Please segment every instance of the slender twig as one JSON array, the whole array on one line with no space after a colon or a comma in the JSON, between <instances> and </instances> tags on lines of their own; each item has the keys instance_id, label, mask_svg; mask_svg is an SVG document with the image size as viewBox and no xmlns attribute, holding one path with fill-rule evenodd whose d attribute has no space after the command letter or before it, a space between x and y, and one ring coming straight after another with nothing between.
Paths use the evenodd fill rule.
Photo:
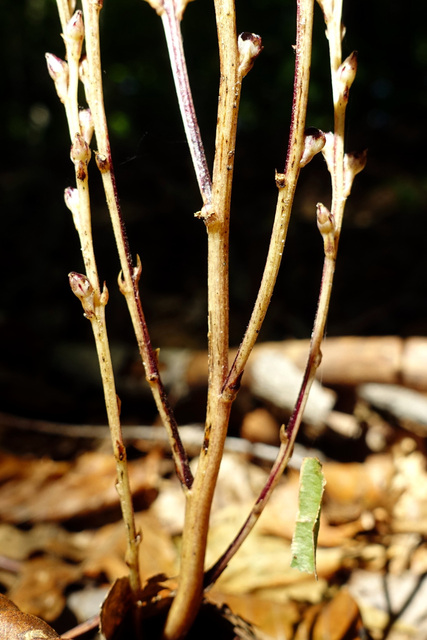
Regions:
<instances>
[{"instance_id":1,"label":"slender twig","mask_svg":"<svg viewBox=\"0 0 427 640\"><path fill-rule=\"evenodd\" d=\"M61 640L72 640L81 636L98 627L100 621L100 617L98 614L69 630L61 635Z\"/></svg>"},{"instance_id":2,"label":"slender twig","mask_svg":"<svg viewBox=\"0 0 427 640\"><path fill-rule=\"evenodd\" d=\"M95 259L92 236L88 173L88 164L91 156L89 145L92 133L90 123L86 117L80 118L77 98L79 65L84 33L81 11L77 11L65 26L63 35L67 54L68 64L47 54L48 69L55 82L59 97L65 106L72 144L71 149L71 159L74 164L77 189L68 188L65 193L66 203L72 213L75 226L80 240L86 275L71 272L69 279L72 290L82 303L85 315L90 321L94 336L100 368L109 425L117 472L117 487L124 521L127 533L127 547L126 558L129 568L129 582L136 601L139 597L141 586L138 553L140 538L136 530L126 459L126 451L123 441L120 424L120 411L115 386L105 318L105 306L108 300L108 292L105 286L101 289Z\"/></svg>"},{"instance_id":3,"label":"slender twig","mask_svg":"<svg viewBox=\"0 0 427 640\"><path fill-rule=\"evenodd\" d=\"M179 436L178 427L166 395L159 371L157 356L150 339L139 294L139 280L141 272L141 265L139 259L134 267L119 203L110 147L108 130L104 106L99 41L99 13L103 3L90 0L82 0L85 22L87 63L81 69L87 100L92 112L98 148L96 160L101 173L107 202L114 233L122 270L119 279L119 285L127 303L136 337L139 350L149 384L161 418L168 432L177 473L185 491L190 488L193 480L187 456Z\"/></svg>"},{"instance_id":4,"label":"slender twig","mask_svg":"<svg viewBox=\"0 0 427 640\"><path fill-rule=\"evenodd\" d=\"M197 180L204 205L209 205L211 201L211 180L194 106L188 76L180 27L183 10L182 3L175 0L163 0L162 5L161 16L168 48L172 71L181 114Z\"/></svg>"},{"instance_id":5,"label":"slender twig","mask_svg":"<svg viewBox=\"0 0 427 640\"><path fill-rule=\"evenodd\" d=\"M57 7L61 25L62 33L64 33L73 13L74 9L75 2L72 0L57 0Z\"/></svg>"},{"instance_id":6,"label":"slender twig","mask_svg":"<svg viewBox=\"0 0 427 640\"><path fill-rule=\"evenodd\" d=\"M203 590L203 572L211 503L224 447L231 404L221 399L221 390L228 371L228 276L229 222L238 110L240 99L241 83L243 75L239 67L239 55L235 22L234 2L230 0L216 0L215 5L220 57L220 80L216 146L212 185L212 203L204 215L208 234L208 347L209 369L208 400L204 439L194 484L187 496L185 522L182 540L181 563L178 588L165 626L163 638L172 640L183 637L193 622L201 602Z\"/></svg>"},{"instance_id":7,"label":"slender twig","mask_svg":"<svg viewBox=\"0 0 427 640\"><path fill-rule=\"evenodd\" d=\"M249 323L222 391L225 399L232 400L238 391L243 370L258 336L270 302L281 263L294 195L303 157L305 142L305 123L308 95L311 54L311 41L314 0L297 0L297 34L295 50L295 75L291 122L287 155L284 173L276 173L276 182L278 189L278 196L274 224L265 267L259 291Z\"/></svg>"},{"instance_id":8,"label":"slender twig","mask_svg":"<svg viewBox=\"0 0 427 640\"><path fill-rule=\"evenodd\" d=\"M317 223L324 242L324 262L318 304L314 322L308 358L300 391L286 431L283 425L281 432L281 444L278 454L267 481L246 521L235 538L221 557L205 574L205 589L209 588L217 579L249 534L262 512L273 490L287 465L292 454L295 441L312 384L321 361L321 343L324 335L333 281L340 232L346 198L349 194L354 176L363 169L367 154L344 154L344 135L345 113L349 90L356 71L355 58L353 54L341 65L341 11L342 3L336 0L330 3L333 7L333 13L325 13L326 0L321 4L324 10L330 49L336 133L327 135L324 153L332 179L332 214L321 204L317 204Z\"/></svg>"}]
</instances>

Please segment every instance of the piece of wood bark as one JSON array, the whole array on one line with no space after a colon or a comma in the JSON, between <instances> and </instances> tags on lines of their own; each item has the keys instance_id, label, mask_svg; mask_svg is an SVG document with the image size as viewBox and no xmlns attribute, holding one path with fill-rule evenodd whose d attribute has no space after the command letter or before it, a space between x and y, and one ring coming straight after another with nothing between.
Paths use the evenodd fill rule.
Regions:
<instances>
[{"instance_id":1,"label":"piece of wood bark","mask_svg":"<svg viewBox=\"0 0 427 640\"><path fill-rule=\"evenodd\" d=\"M391 384L398 384L420 390L427 390L427 337L412 337L404 339L398 336L363 337L353 336L326 338L322 345L323 359L317 375L325 386L344 385L354 386L367 382L375 382ZM300 369L304 370L309 348L309 340L287 340L289 341L262 343L256 345L250 358L242 381L245 385L245 378L250 371L259 354L266 350L284 355ZM195 352L188 358L187 371L187 382L190 386L207 384L207 356L205 352ZM236 350L231 350L230 355L230 363L234 359Z\"/></svg>"}]
</instances>

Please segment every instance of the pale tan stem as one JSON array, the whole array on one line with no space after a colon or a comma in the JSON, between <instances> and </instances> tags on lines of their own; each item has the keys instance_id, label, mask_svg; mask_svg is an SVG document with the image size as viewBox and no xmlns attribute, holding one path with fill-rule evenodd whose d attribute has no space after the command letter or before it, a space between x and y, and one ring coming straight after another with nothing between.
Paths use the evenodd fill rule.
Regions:
<instances>
[{"instance_id":1,"label":"pale tan stem","mask_svg":"<svg viewBox=\"0 0 427 640\"><path fill-rule=\"evenodd\" d=\"M238 391L241 375L260 331L270 302L282 259L288 227L304 146L304 135L309 83L311 56L311 44L314 0L297 0L297 27L295 75L292 115L287 157L284 173L276 175L276 181L279 191L273 228L265 267L261 284L249 323L224 387L223 392L224 399L232 400Z\"/></svg>"},{"instance_id":2,"label":"pale tan stem","mask_svg":"<svg viewBox=\"0 0 427 640\"><path fill-rule=\"evenodd\" d=\"M135 333L139 350L149 384L159 413L168 433L177 474L185 491L189 488L193 480L187 456L181 441L177 425L171 408L168 403L166 393L160 376L156 353L152 347L139 294L140 263L134 268L119 204L111 154L108 130L103 99L102 79L99 40L99 14L101 3L91 0L82 0L85 19L86 47L88 70L86 93L93 117L98 148L96 156L98 166L101 172L106 198L122 270L119 280L120 289L125 296Z\"/></svg>"},{"instance_id":3,"label":"pale tan stem","mask_svg":"<svg viewBox=\"0 0 427 640\"><path fill-rule=\"evenodd\" d=\"M129 584L137 602L141 589L141 581L139 567L139 555L140 535L136 530L131 490L128 473L126 449L123 440L120 419L119 401L116 393L114 381L114 374L105 323L105 307L101 305L95 308L95 318L90 318L95 340L101 372L106 407L114 455L116 460L117 482L116 486L119 497L123 519L126 530L127 547L125 559L129 569Z\"/></svg>"},{"instance_id":4,"label":"pale tan stem","mask_svg":"<svg viewBox=\"0 0 427 640\"><path fill-rule=\"evenodd\" d=\"M72 13L69 1L67 0L57 0L57 5L62 31L64 32L67 25L71 17Z\"/></svg>"},{"instance_id":5,"label":"pale tan stem","mask_svg":"<svg viewBox=\"0 0 427 640\"><path fill-rule=\"evenodd\" d=\"M217 579L247 537L257 521L281 475L289 462L311 388L321 361L321 344L324 336L333 283L338 246L344 209L349 187L345 185L344 158L344 142L345 110L347 102L349 86L338 83L338 71L341 64L341 3L337 0L333 3L323 0L321 4L325 14L330 50L334 106L335 131L332 140L332 151L324 149L332 179L332 199L331 214L321 203L317 207L318 226L324 242L324 262L317 310L314 322L308 358L298 398L286 432L282 434L282 443L268 479L244 525L225 552L213 566L206 572L204 585L206 589ZM328 7L333 5L333 13L327 13ZM350 186L355 173L351 172ZM330 146L332 134L328 134ZM357 171L361 170L362 162ZM236 360L233 367L237 367ZM239 354L236 359L238 363Z\"/></svg>"},{"instance_id":6,"label":"pale tan stem","mask_svg":"<svg viewBox=\"0 0 427 640\"><path fill-rule=\"evenodd\" d=\"M210 510L227 432L231 404L221 397L221 391L228 371L228 281L229 223L237 122L242 76L238 69L239 60L235 22L234 4L233 0L216 0L215 5L220 56L220 80L216 146L212 185L212 201L205 218L208 236L208 302L209 342L208 346L209 368L208 401L204 440L194 484L187 496L185 522L182 540L181 564L178 589L172 604L163 634L165 640L177 640L185 636L192 624L199 609L203 593L203 575Z\"/></svg>"},{"instance_id":7,"label":"pale tan stem","mask_svg":"<svg viewBox=\"0 0 427 640\"><path fill-rule=\"evenodd\" d=\"M78 196L71 195L72 190L68 190L68 204L73 214L73 218L80 240L86 272L86 276L79 274L70 274L70 283L73 291L81 300L86 316L91 322L94 335L102 379L106 407L118 477L117 486L124 521L127 533L127 545L126 560L128 564L130 584L136 601L139 597L141 587L138 556L139 536L136 531L130 486L127 469L126 454L121 433L119 410L105 320L105 306L109 297L106 287L101 293L92 239L91 216L88 176L88 165L90 158L89 144L82 134L79 118L78 97L78 70L83 34L83 28L80 12L75 13L70 27L69 4L58 0L58 8L63 28L69 68L68 88L64 101L71 140L71 158L74 163Z\"/></svg>"}]
</instances>

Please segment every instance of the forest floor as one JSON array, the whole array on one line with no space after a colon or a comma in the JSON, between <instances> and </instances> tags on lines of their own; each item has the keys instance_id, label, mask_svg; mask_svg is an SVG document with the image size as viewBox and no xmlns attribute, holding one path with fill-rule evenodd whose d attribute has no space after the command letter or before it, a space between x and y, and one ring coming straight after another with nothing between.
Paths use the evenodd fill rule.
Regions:
<instances>
[{"instance_id":1,"label":"forest floor","mask_svg":"<svg viewBox=\"0 0 427 640\"><path fill-rule=\"evenodd\" d=\"M419 383L417 389L380 379L380 374L359 372L352 382L348 377L350 359L341 351L343 366L331 381L325 368L318 391L326 394L326 409L317 409L319 418L305 420L293 460L258 524L208 596L213 603L226 603L235 614L252 623L259 637L280 640L353 640L360 638L379 640L425 640L427 636L427 477L425 438L427 427L426 399ZM71 629L97 615L111 585L126 574L124 533L115 486L115 465L106 428L101 426L67 425L0 414L0 589L23 611L44 618L62 637L74 637ZM227 445L213 506L207 563L211 564L223 552L243 522L266 479L277 448L280 423L286 420L287 408L262 392L253 369L242 395ZM159 425L124 426L138 529L142 532L140 567L144 582L159 574L173 578L178 572L180 535L183 523L184 499ZM321 459L326 480L317 551L317 579L291 568L291 544L297 508L300 460L307 455ZM188 365L187 405L200 398L204 375L194 371L196 359ZM183 428L183 438L195 466L202 427L192 424ZM88 630L79 638L96 638L96 630ZM0 637L12 640L0 627Z\"/></svg>"}]
</instances>

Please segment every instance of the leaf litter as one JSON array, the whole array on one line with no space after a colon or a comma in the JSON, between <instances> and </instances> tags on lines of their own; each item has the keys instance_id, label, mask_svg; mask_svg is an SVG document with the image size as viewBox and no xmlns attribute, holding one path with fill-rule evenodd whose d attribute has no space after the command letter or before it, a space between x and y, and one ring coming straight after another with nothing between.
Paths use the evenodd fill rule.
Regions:
<instances>
[{"instance_id":1,"label":"leaf litter","mask_svg":"<svg viewBox=\"0 0 427 640\"><path fill-rule=\"evenodd\" d=\"M346 449L364 444L366 455L359 463L328 459L322 464L326 482L318 535L317 562L318 580L291 567L291 544L298 508L298 471L289 469L255 529L209 594L210 606L224 607L253 624L259 638L330 640L362 639L421 640L427 638L426 583L427 563L427 473L423 442L413 424L411 428L365 404L362 412L356 401L352 415L358 423L357 442L329 429L316 437L320 446L331 440ZM97 615L109 589L115 585L102 608L101 619L105 638L114 637L117 598L126 605L125 539L115 487L114 459L101 441L67 460L51 459L44 450L42 455L18 455L4 446L0 454L0 577L1 591L0 639L72 637L70 628ZM157 444L139 447L135 439L130 471L138 529L142 532L141 571L152 606L167 608L175 583L179 562L179 545L183 513L182 491L173 475L167 451ZM207 562L208 566L221 554L241 525L265 479L269 466L242 453L225 454L213 508ZM380 424L385 435L380 448L367 434ZM262 419L258 431L252 438L262 442ZM310 437L310 425L305 425L305 436Z\"/></svg>"}]
</instances>

